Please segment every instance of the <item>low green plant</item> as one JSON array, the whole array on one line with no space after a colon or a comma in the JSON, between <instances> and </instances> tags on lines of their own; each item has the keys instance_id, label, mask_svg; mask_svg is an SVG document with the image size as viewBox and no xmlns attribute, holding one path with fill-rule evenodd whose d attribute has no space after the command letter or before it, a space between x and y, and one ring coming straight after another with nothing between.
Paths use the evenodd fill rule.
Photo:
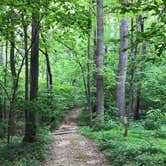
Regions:
<instances>
[{"instance_id":1,"label":"low green plant","mask_svg":"<svg viewBox=\"0 0 166 166\"><path fill-rule=\"evenodd\" d=\"M0 121L0 138L4 138L5 136L5 132L7 129L7 122L6 121L2 121L1 123Z\"/></svg>"},{"instance_id":2,"label":"low green plant","mask_svg":"<svg viewBox=\"0 0 166 166\"><path fill-rule=\"evenodd\" d=\"M166 139L166 131L164 131L160 129L161 130L157 130L155 134L155 137L160 138Z\"/></svg>"},{"instance_id":3,"label":"low green plant","mask_svg":"<svg viewBox=\"0 0 166 166\"><path fill-rule=\"evenodd\" d=\"M152 153L151 155L147 154L142 154L137 156L136 159L136 165L140 166L144 165L142 166L165 166L166 164L166 158L164 154L160 154L161 153L157 154L154 155Z\"/></svg>"},{"instance_id":4,"label":"low green plant","mask_svg":"<svg viewBox=\"0 0 166 166\"><path fill-rule=\"evenodd\" d=\"M90 123L89 122L90 118L89 120L89 111L87 109L83 109L80 113L78 118L78 122L79 126L89 126Z\"/></svg>"},{"instance_id":5,"label":"low green plant","mask_svg":"<svg viewBox=\"0 0 166 166\"><path fill-rule=\"evenodd\" d=\"M163 115L161 111L158 109L154 110L151 110L147 112L145 121L144 122L144 128L147 130L157 130L161 128L161 119Z\"/></svg>"},{"instance_id":6,"label":"low green plant","mask_svg":"<svg viewBox=\"0 0 166 166\"><path fill-rule=\"evenodd\" d=\"M115 121L110 119L111 120L105 121L104 130L109 130L117 127L118 125L119 124Z\"/></svg>"},{"instance_id":7,"label":"low green plant","mask_svg":"<svg viewBox=\"0 0 166 166\"><path fill-rule=\"evenodd\" d=\"M47 128L39 128L38 130L37 137L37 141L34 143L25 143L15 139L13 142L7 145L0 146L0 165L5 166L12 166L10 165L19 166L38 166L42 165L39 163L45 159L47 143L51 140L51 135Z\"/></svg>"},{"instance_id":8,"label":"low green plant","mask_svg":"<svg viewBox=\"0 0 166 166\"><path fill-rule=\"evenodd\" d=\"M164 156L164 154L160 149L156 147L152 144L144 141L141 142L141 145L128 144L120 141L107 139L102 139L104 140L100 141L100 146L99 146L101 150L108 150L108 152L107 153L110 160L115 166L123 165L131 162L138 163L140 164L138 165L147 165L151 163L155 163L156 165L164 165L165 160L163 158L161 161L159 157L158 159L155 155L157 154L157 156ZM150 155L154 155L155 157L154 159L148 160L146 160L152 156ZM144 161L142 157L145 155L146 156L147 156Z\"/></svg>"},{"instance_id":9,"label":"low green plant","mask_svg":"<svg viewBox=\"0 0 166 166\"><path fill-rule=\"evenodd\" d=\"M111 128L110 130L106 129L96 131L86 126L82 127L81 126L80 132L84 135L88 137L96 140L100 150L104 152L107 156L110 161L110 165L118 166L120 165L129 166L143 166L141 165L150 166L159 166L157 165L165 166L166 161L165 156L166 155L165 142L163 138L165 128L162 124L161 130L145 130L142 125L143 121L138 121L140 122L132 122L129 127L129 133L128 137L124 137L123 134L123 130L124 132L123 126L116 124L115 127ZM158 132L162 132L162 134L160 133Z\"/></svg>"}]
</instances>

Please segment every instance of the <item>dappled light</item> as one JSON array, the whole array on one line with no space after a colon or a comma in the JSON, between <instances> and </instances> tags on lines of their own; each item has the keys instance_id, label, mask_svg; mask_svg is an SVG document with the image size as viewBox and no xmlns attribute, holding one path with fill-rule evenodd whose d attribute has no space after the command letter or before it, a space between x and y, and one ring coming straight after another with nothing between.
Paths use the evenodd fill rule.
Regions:
<instances>
[{"instance_id":1,"label":"dappled light","mask_svg":"<svg viewBox=\"0 0 166 166\"><path fill-rule=\"evenodd\" d=\"M0 0L0 166L166 166L166 161L166 67L166 4L164 0Z\"/></svg>"}]
</instances>

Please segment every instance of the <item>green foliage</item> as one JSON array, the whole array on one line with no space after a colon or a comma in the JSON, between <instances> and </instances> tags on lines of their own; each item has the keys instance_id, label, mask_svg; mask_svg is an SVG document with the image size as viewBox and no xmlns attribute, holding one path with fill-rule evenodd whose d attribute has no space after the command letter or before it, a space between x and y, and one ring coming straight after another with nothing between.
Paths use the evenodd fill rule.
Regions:
<instances>
[{"instance_id":1,"label":"green foliage","mask_svg":"<svg viewBox=\"0 0 166 166\"><path fill-rule=\"evenodd\" d=\"M163 113L166 109L166 84L166 73L165 42L166 38L165 33L165 1L161 0L151 1L153 0L129 2L125 6L122 0L105 0L104 5L104 44L105 48L104 63L104 81L105 103L105 125L101 129L98 124L98 118L94 112L94 124L93 129L86 127L82 128L81 132L87 136L93 138L100 140L100 149L108 151L109 156L115 165L126 163L128 165L134 163L134 165L162 165L164 161L163 153L160 150L164 144L165 132L162 128L166 119ZM37 0L32 3L28 0L23 1L13 0L0 0L0 57L0 72L2 73L0 77L0 92L2 102L6 98L6 111L10 106L10 98L13 90L11 73L9 68L10 63L6 69L5 62L5 50L6 40L8 43L8 55L10 46L11 32L14 32L15 40L15 55L16 73L17 73L24 53L22 54L24 46L23 24L28 26L28 45L31 46L31 31L32 13L40 8L40 49L48 51L53 79L52 91L46 88L46 68L45 59L40 52L39 69L39 96L35 101L27 102L24 101L24 85L25 83L24 66L19 78L17 96L19 101L15 109L17 130L17 136L21 139L24 133L24 115L23 110L32 110L36 112L39 120L38 129L38 139L47 142L50 138L50 134L47 130L57 128L63 119L65 113L72 107L86 103L85 86L82 80L87 81L87 51L87 33L91 35L90 45L91 65L91 79L93 79L93 72L95 71L93 59L94 51L93 36L92 31L96 25L96 16L94 8L96 7L96 0L91 3L87 0L68 0L64 1L60 0L55 1L41 0L39 4ZM123 138L124 127L115 121L118 115L118 111L116 108L115 93L117 82L117 75L119 51L119 21L122 16L127 16L130 25L131 17L134 21L133 35L134 44L128 48L129 56L129 64L127 70L129 73L133 62L133 56L130 49L136 45L135 38L139 41L137 58L134 80L134 93L141 90L140 103L140 111L143 116L148 112L145 118L141 122L135 123L131 122L129 129L129 138ZM41 142L41 150L38 144L24 144L16 143L17 137L13 137L14 144L7 146L0 147L0 164L9 165L40 165L39 161L43 158L44 151ZM89 111L83 110L79 116L79 126L85 126L89 125ZM144 24L144 33L136 32L136 18L139 14L142 16ZM7 120L0 122L0 138L5 138L7 129ZM146 55L144 61L141 55L141 43L143 39L146 43ZM129 98L130 78L131 74L127 74L126 88L127 90L126 101L128 102ZM7 75L7 82L5 86L4 80L5 72ZM92 91L96 91L94 87L91 87ZM137 146L138 141L142 144ZM131 36L129 31L129 41ZM152 144L148 142L152 140ZM8 59L9 64L9 54Z\"/></svg>"},{"instance_id":2,"label":"green foliage","mask_svg":"<svg viewBox=\"0 0 166 166\"><path fill-rule=\"evenodd\" d=\"M154 110L149 110L147 113L146 118L153 119L151 120L157 121L161 121L161 119L163 116L162 112L158 109Z\"/></svg>"},{"instance_id":3,"label":"green foliage","mask_svg":"<svg viewBox=\"0 0 166 166\"><path fill-rule=\"evenodd\" d=\"M122 165L134 162L137 163L139 163L139 165L146 164L146 165L150 165L150 162L146 160L147 159L141 161L140 159L138 162L138 158L140 158L144 155L147 154L146 156L150 158L151 156L157 154L156 158L153 158L153 160L151 160L151 163L155 163L157 165L162 164L160 165L164 165L164 159L158 158L158 155L164 157L164 154L162 154L161 150L155 147L151 144L147 142L141 141L141 143L138 147L138 145L121 143L120 141L111 140L107 140L105 139L100 142L100 147L102 150L110 148L111 149L108 153L110 160L115 166Z\"/></svg>"},{"instance_id":4,"label":"green foliage","mask_svg":"<svg viewBox=\"0 0 166 166\"><path fill-rule=\"evenodd\" d=\"M46 147L47 142L51 140L51 135L48 131L48 129L44 128L42 129L40 128L37 135L38 141L34 143L21 143L17 140L12 143L8 145L1 145L0 148L0 165L5 166L9 166L13 165L18 166L38 166L40 165L40 161L42 161L45 159L45 155Z\"/></svg>"},{"instance_id":5,"label":"green foliage","mask_svg":"<svg viewBox=\"0 0 166 166\"><path fill-rule=\"evenodd\" d=\"M7 125L6 121L2 121L1 123L0 121L0 138L4 138L5 136L5 132L7 129Z\"/></svg>"},{"instance_id":6,"label":"green foliage","mask_svg":"<svg viewBox=\"0 0 166 166\"><path fill-rule=\"evenodd\" d=\"M90 123L89 122L90 118L89 120L89 111L87 109L83 109L80 113L78 119L79 121L78 122L79 126L89 126Z\"/></svg>"},{"instance_id":7,"label":"green foliage","mask_svg":"<svg viewBox=\"0 0 166 166\"><path fill-rule=\"evenodd\" d=\"M166 160L165 155L158 153L160 154L154 154L156 155L152 154L151 155L147 154L143 154L136 157L136 164L139 165L150 166L154 166L158 165L163 166L166 164Z\"/></svg>"},{"instance_id":8,"label":"green foliage","mask_svg":"<svg viewBox=\"0 0 166 166\"><path fill-rule=\"evenodd\" d=\"M154 110L151 110L147 112L146 118L144 122L144 128L148 130L153 130L162 128L161 127L161 120L163 116L162 112L158 109Z\"/></svg>"},{"instance_id":9,"label":"green foliage","mask_svg":"<svg viewBox=\"0 0 166 166\"><path fill-rule=\"evenodd\" d=\"M160 129L161 125L158 121L155 121L151 119L146 119L144 122L144 128L147 130L156 130Z\"/></svg>"},{"instance_id":10,"label":"green foliage","mask_svg":"<svg viewBox=\"0 0 166 166\"><path fill-rule=\"evenodd\" d=\"M161 138L166 139L166 130L160 130L162 129L158 130L157 130L155 134L156 139L157 138Z\"/></svg>"},{"instance_id":11,"label":"green foliage","mask_svg":"<svg viewBox=\"0 0 166 166\"><path fill-rule=\"evenodd\" d=\"M121 124L116 122L118 121L116 121L111 119L110 117L111 116L106 114L105 117L105 124L103 128L105 130L110 130L114 128L115 128Z\"/></svg>"},{"instance_id":12,"label":"green foliage","mask_svg":"<svg viewBox=\"0 0 166 166\"><path fill-rule=\"evenodd\" d=\"M80 132L84 135L90 138L97 140L97 143L101 151L102 151L107 155L111 165L119 166L120 165L129 165L133 166L138 165L147 165L145 166L153 165L151 166L159 165L164 166L166 162L166 157L165 159L166 152L165 145L165 141L163 136L165 132L165 126L161 126L161 130L156 131L150 130L144 130L143 126L141 121L136 123L134 122L131 123L129 129L129 136L124 138L123 134L124 130L123 126L120 126L116 125L109 130L103 130L95 131L92 129L88 127L81 127Z\"/></svg>"},{"instance_id":13,"label":"green foliage","mask_svg":"<svg viewBox=\"0 0 166 166\"><path fill-rule=\"evenodd\" d=\"M156 109L160 109L163 113L165 110L166 91L166 87L165 84L162 83L166 81L166 73L165 58L159 58L161 59L156 59L156 61L155 63L151 62L147 62L146 65L144 73L144 77L142 83L142 93L145 95L142 95L142 106L145 110Z\"/></svg>"}]
</instances>

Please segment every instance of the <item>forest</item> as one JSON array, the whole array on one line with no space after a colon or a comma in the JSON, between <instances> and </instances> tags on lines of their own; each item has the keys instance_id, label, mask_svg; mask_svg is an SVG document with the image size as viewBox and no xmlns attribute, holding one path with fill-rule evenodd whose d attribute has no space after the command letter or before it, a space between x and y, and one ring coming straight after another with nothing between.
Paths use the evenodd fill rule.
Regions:
<instances>
[{"instance_id":1,"label":"forest","mask_svg":"<svg viewBox=\"0 0 166 166\"><path fill-rule=\"evenodd\" d=\"M160 0L0 0L0 166L126 166L166 166L166 161L166 49L166 0Z\"/></svg>"}]
</instances>

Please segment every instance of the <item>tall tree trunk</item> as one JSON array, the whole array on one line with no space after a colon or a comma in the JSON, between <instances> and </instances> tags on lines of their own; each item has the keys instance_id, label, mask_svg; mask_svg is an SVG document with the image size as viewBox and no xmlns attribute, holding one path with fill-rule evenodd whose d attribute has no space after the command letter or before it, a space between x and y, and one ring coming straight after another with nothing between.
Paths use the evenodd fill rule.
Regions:
<instances>
[{"instance_id":1,"label":"tall tree trunk","mask_svg":"<svg viewBox=\"0 0 166 166\"><path fill-rule=\"evenodd\" d=\"M96 85L97 103L97 113L99 122L98 124L99 126L103 126L104 124L104 91L103 74L103 0L97 0L97 49L96 53L97 59L97 66L96 81Z\"/></svg>"},{"instance_id":2,"label":"tall tree trunk","mask_svg":"<svg viewBox=\"0 0 166 166\"><path fill-rule=\"evenodd\" d=\"M88 97L88 107L90 116L89 117L90 127L92 127L93 123L93 119L92 106L91 91L91 62L90 47L90 38L91 36L89 31L88 38L88 44L87 48L88 52L88 56L87 71L87 83Z\"/></svg>"},{"instance_id":3,"label":"tall tree trunk","mask_svg":"<svg viewBox=\"0 0 166 166\"><path fill-rule=\"evenodd\" d=\"M37 11L33 13L32 18L32 44L31 53L30 70L30 101L33 101L37 98L38 94L38 84L39 66L39 11L40 10L36 9ZM25 118L29 118L25 121L27 122L25 130L25 135L23 141L28 142L34 142L36 139L37 120L35 109L34 111L32 107L29 111L28 109L28 116Z\"/></svg>"},{"instance_id":4,"label":"tall tree trunk","mask_svg":"<svg viewBox=\"0 0 166 166\"><path fill-rule=\"evenodd\" d=\"M94 66L92 67L94 67L93 70L93 81L92 79L93 82L92 83L95 88L96 82L96 70L94 70L95 69L97 68L97 52L96 54L97 50L97 31L95 27L94 34L94 53L93 58ZM97 94L96 96L96 91L93 91L92 96L95 100L92 101L92 110L94 113L97 109L96 102L97 96L96 98Z\"/></svg>"},{"instance_id":5,"label":"tall tree trunk","mask_svg":"<svg viewBox=\"0 0 166 166\"><path fill-rule=\"evenodd\" d=\"M139 45L139 41L138 37L136 37L135 42L134 44L134 35L132 31L131 39L132 37L131 45L132 43L132 48L131 52L132 56L132 64L131 73L130 88L129 93L130 97L129 104L129 113L131 113L133 115L136 110L137 104L137 96L136 91L134 87L135 87L135 78L137 67L137 56L139 55L137 55L140 51ZM137 30L136 28L137 33L140 33L141 31L141 18L139 15L136 20L136 26ZM132 28L133 26L132 30L134 28L133 21L132 22Z\"/></svg>"},{"instance_id":6,"label":"tall tree trunk","mask_svg":"<svg viewBox=\"0 0 166 166\"><path fill-rule=\"evenodd\" d=\"M8 144L10 141L10 136L11 136L15 134L15 105L17 101L17 85L16 87L17 81L17 76L15 64L15 40L14 33L13 31L11 35L10 50L10 66L12 77L12 95L10 103L9 115L8 126Z\"/></svg>"},{"instance_id":7,"label":"tall tree trunk","mask_svg":"<svg viewBox=\"0 0 166 166\"><path fill-rule=\"evenodd\" d=\"M0 123L3 119L3 99L1 94L0 99ZM0 42L0 50L1 48L0 53L0 67L3 66L3 47ZM1 93L2 93L2 92L1 91Z\"/></svg>"},{"instance_id":8,"label":"tall tree trunk","mask_svg":"<svg viewBox=\"0 0 166 166\"><path fill-rule=\"evenodd\" d=\"M28 35L27 33L28 27L25 22L24 17L23 15L22 21L23 25L24 39L24 48L25 64L25 100L28 104L29 100L29 67L28 52ZM28 124L29 116L28 110L29 109L25 108L25 129L28 128Z\"/></svg>"},{"instance_id":9,"label":"tall tree trunk","mask_svg":"<svg viewBox=\"0 0 166 166\"><path fill-rule=\"evenodd\" d=\"M142 41L142 46L141 51L142 49L141 53L142 55L141 60L141 64L140 73L141 73L139 77L137 82L138 82L137 94L136 98L137 96L136 101L136 108L134 114L134 118L135 120L139 120L140 116L140 102L141 94L142 78L143 74L142 74L144 70L145 65L146 51L146 43L144 39ZM141 15L139 16L140 28L141 33L144 33L144 21Z\"/></svg>"},{"instance_id":10,"label":"tall tree trunk","mask_svg":"<svg viewBox=\"0 0 166 166\"><path fill-rule=\"evenodd\" d=\"M24 47L25 61L25 100L28 101L29 97L29 67L28 52L28 42L27 27L28 29L27 25L25 25L23 26L24 34Z\"/></svg>"},{"instance_id":11,"label":"tall tree trunk","mask_svg":"<svg viewBox=\"0 0 166 166\"><path fill-rule=\"evenodd\" d=\"M132 64L131 71L130 75L131 75L130 83L129 92L129 102L128 115L131 116L129 115L133 113L133 107L134 91L134 80L135 74L136 64L135 66L136 62L135 64L136 58L134 52L134 21L132 17L131 22L131 39L130 43L131 47L131 60Z\"/></svg>"},{"instance_id":12,"label":"tall tree trunk","mask_svg":"<svg viewBox=\"0 0 166 166\"><path fill-rule=\"evenodd\" d=\"M4 82L4 87L8 86L7 85L7 73L8 69L7 71L8 65L8 41L6 41L5 52L5 67ZM6 99L6 95L4 91L4 97L3 102L4 100L3 105L3 110L4 118L6 121L7 117L7 110L6 103L7 105Z\"/></svg>"},{"instance_id":13,"label":"tall tree trunk","mask_svg":"<svg viewBox=\"0 0 166 166\"><path fill-rule=\"evenodd\" d=\"M125 90L126 74L128 59L128 50L127 52L128 45L128 41L127 37L128 33L128 21L127 19L123 19L121 20L120 31L120 55L119 59L118 74L118 79L116 95L117 99L117 106L119 113L119 118L120 122L124 122L124 118L126 114L125 109Z\"/></svg>"}]
</instances>

